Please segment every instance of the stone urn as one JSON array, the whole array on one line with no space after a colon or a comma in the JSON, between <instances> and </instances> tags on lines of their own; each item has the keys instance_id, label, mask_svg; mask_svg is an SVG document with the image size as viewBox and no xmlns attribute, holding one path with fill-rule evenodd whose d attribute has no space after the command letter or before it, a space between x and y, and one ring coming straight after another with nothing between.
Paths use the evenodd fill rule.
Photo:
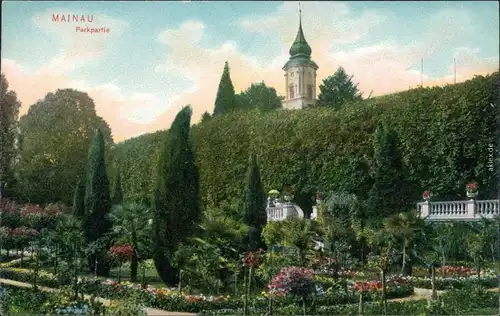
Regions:
<instances>
[{"instance_id":1,"label":"stone urn","mask_svg":"<svg viewBox=\"0 0 500 316\"><path fill-rule=\"evenodd\" d=\"M477 190L476 192L466 192L467 197L471 199L471 200L476 198L478 194Z\"/></svg>"}]
</instances>

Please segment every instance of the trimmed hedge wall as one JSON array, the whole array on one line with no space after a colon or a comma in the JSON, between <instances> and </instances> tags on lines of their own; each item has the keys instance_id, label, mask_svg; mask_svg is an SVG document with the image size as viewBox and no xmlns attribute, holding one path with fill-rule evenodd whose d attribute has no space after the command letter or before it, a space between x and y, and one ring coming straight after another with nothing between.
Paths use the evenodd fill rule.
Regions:
<instances>
[{"instance_id":1,"label":"trimmed hedge wall","mask_svg":"<svg viewBox=\"0 0 500 316\"><path fill-rule=\"evenodd\" d=\"M200 171L202 196L205 203L214 204L242 196L248 154L250 150L257 153L265 190L280 189L286 184L293 184L297 193L344 190L365 197L372 184L370 174L373 153L372 138L376 124L380 121L386 122L399 136L402 148L405 175L412 185L414 201L420 201L423 190L432 190L437 199L463 199L465 194L465 184L473 179L480 183L479 199L493 198L498 190L498 178L500 170L500 161L496 154L493 169L489 157L490 146L498 150L498 127L500 123L500 110L498 97L500 93L499 72L486 76L479 76L462 83L443 87L421 88L353 103L338 111L327 108L316 108L300 110L278 110L269 112L245 111L219 116L193 127L193 142ZM157 150L167 131L157 131L116 144L115 157L122 171L122 184L126 198L149 200L152 192L157 158Z\"/></svg>"}]
</instances>

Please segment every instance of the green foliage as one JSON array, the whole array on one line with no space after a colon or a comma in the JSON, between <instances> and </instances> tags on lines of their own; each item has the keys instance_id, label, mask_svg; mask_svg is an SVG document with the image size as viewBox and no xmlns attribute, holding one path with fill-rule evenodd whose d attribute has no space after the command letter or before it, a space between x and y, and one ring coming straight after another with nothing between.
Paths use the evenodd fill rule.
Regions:
<instances>
[{"instance_id":1,"label":"green foliage","mask_svg":"<svg viewBox=\"0 0 500 316\"><path fill-rule=\"evenodd\" d=\"M282 268L299 265L300 263L297 257L285 251L277 251L271 250L265 253L264 259L261 265L257 269L256 273L263 281L267 283L276 275L280 272Z\"/></svg>"},{"instance_id":2,"label":"green foliage","mask_svg":"<svg viewBox=\"0 0 500 316\"><path fill-rule=\"evenodd\" d=\"M238 104L238 108L243 109L255 109L255 108L266 111L267 110L271 110L281 108L281 99L274 88L266 86L264 82L259 83L253 83L248 89L241 93L236 96Z\"/></svg>"},{"instance_id":3,"label":"green foliage","mask_svg":"<svg viewBox=\"0 0 500 316\"><path fill-rule=\"evenodd\" d=\"M114 205L110 217L113 223L113 230L115 234L115 243L124 243L132 245L134 253L131 259L131 280L136 281L137 277L139 262L151 257L152 241L153 236L152 217L152 213L150 209L141 203L133 202L124 202L126 203Z\"/></svg>"},{"instance_id":4,"label":"green foliage","mask_svg":"<svg viewBox=\"0 0 500 316\"><path fill-rule=\"evenodd\" d=\"M203 239L212 244L216 245L221 249L223 253L235 255L239 252L245 249L243 241L248 232L248 227L243 223L239 203L234 202L232 203L223 203L218 207L211 206L206 208L201 226Z\"/></svg>"},{"instance_id":5,"label":"green foliage","mask_svg":"<svg viewBox=\"0 0 500 316\"><path fill-rule=\"evenodd\" d=\"M120 204L123 202L123 194L121 186L121 179L120 170L116 170L115 174L114 189L112 197L113 205Z\"/></svg>"},{"instance_id":6,"label":"green foliage","mask_svg":"<svg viewBox=\"0 0 500 316\"><path fill-rule=\"evenodd\" d=\"M266 245L270 246L275 245L283 245L284 243L284 235L283 230L284 221L272 221L268 223L267 223L263 230L262 235L266 244Z\"/></svg>"},{"instance_id":7,"label":"green foliage","mask_svg":"<svg viewBox=\"0 0 500 316\"><path fill-rule=\"evenodd\" d=\"M146 316L147 314L143 305L140 301L136 294L133 296L128 298L113 302L110 306L106 308L106 315L113 316Z\"/></svg>"},{"instance_id":8,"label":"green foliage","mask_svg":"<svg viewBox=\"0 0 500 316\"><path fill-rule=\"evenodd\" d=\"M383 218L402 211L406 210L410 203L410 199L407 182L404 173L402 160L400 150L400 145L396 134L383 125L379 125L376 130L374 138L374 183L369 195L368 206L372 218Z\"/></svg>"},{"instance_id":9,"label":"green foliage","mask_svg":"<svg viewBox=\"0 0 500 316\"><path fill-rule=\"evenodd\" d=\"M498 73L483 77L478 77L465 82L445 87L421 88L362 101L354 106L336 110L326 107L293 111L273 111L263 114L258 111L243 111L215 117L192 128L193 144L200 173L200 188L205 204L214 205L244 195L248 153L253 152L258 156L263 186L266 192L271 189L280 189L286 184L294 184L294 195L319 190L325 192L346 192L355 194L361 200L365 199L373 184L370 172L373 166L373 133L378 122L383 121L398 135L405 179L410 182L411 194L407 200L412 203L421 200L423 190L431 190L437 201L463 199L465 185L472 177L480 183L479 199L496 198L498 190L498 178L500 170L500 159L495 157L493 172L488 169L488 156L484 150L491 144L496 144L499 118L491 104L496 104L500 88ZM123 177L122 181L125 198L141 199L152 195L156 163L156 149L167 132L160 131L129 140L116 145Z\"/></svg>"},{"instance_id":10,"label":"green foliage","mask_svg":"<svg viewBox=\"0 0 500 316\"><path fill-rule=\"evenodd\" d=\"M214 115L218 115L227 113L236 109L237 107L237 101L233 85L230 76L229 66L227 61L226 61L221 79L219 85L217 94L215 102Z\"/></svg>"},{"instance_id":11,"label":"green foliage","mask_svg":"<svg viewBox=\"0 0 500 316\"><path fill-rule=\"evenodd\" d=\"M86 159L93 135L96 129L100 129L103 134L105 148L109 148L112 144L111 130L105 121L96 114L95 105L92 99L85 93L69 89L63 89L56 92L47 94L45 98L30 107L28 113L20 118L20 129L22 138L19 163L17 167L19 180L16 189L16 196L20 199L28 200L38 203L61 201L68 205L72 203L74 190L79 176L85 173Z\"/></svg>"},{"instance_id":12,"label":"green foliage","mask_svg":"<svg viewBox=\"0 0 500 316\"><path fill-rule=\"evenodd\" d=\"M244 206L244 215L243 222L250 227L248 234L247 243L249 252L264 246L261 238L262 230L267 223L266 202L266 195L262 186L259 168L255 154L251 154L249 160L246 191Z\"/></svg>"},{"instance_id":13,"label":"green foliage","mask_svg":"<svg viewBox=\"0 0 500 316\"><path fill-rule=\"evenodd\" d=\"M193 238L189 244L180 246L177 250L174 256L174 266L182 270L182 281L191 288L202 289L210 294L218 294L223 282L220 277L220 271L225 265L226 260L221 255L220 249L215 245L209 243L199 238Z\"/></svg>"},{"instance_id":14,"label":"green foliage","mask_svg":"<svg viewBox=\"0 0 500 316\"><path fill-rule=\"evenodd\" d=\"M199 173L196 164L190 138L190 123L192 111L190 106L185 106L177 115L173 123L159 160L154 199L154 258L156 267L160 276L165 283L172 285L176 283L176 270L171 268L171 261L178 245L194 234L201 217Z\"/></svg>"},{"instance_id":15,"label":"green foliage","mask_svg":"<svg viewBox=\"0 0 500 316\"><path fill-rule=\"evenodd\" d=\"M151 206L151 196L153 196L154 188L157 175L158 159L160 150L168 134L168 131L157 131L157 132L125 140L113 148L113 155L116 165L120 166L121 176L121 184L123 195L125 200L141 202Z\"/></svg>"},{"instance_id":16,"label":"green foliage","mask_svg":"<svg viewBox=\"0 0 500 316\"><path fill-rule=\"evenodd\" d=\"M9 84L3 72L1 75L0 98L0 179L0 197L5 197L4 192L4 188L7 183L10 190L10 185L14 184L14 174L13 165L16 154L15 141L17 137L18 117L21 104L18 100L15 92L9 89Z\"/></svg>"},{"instance_id":17,"label":"green foliage","mask_svg":"<svg viewBox=\"0 0 500 316\"><path fill-rule=\"evenodd\" d=\"M88 243L92 243L110 233L112 228L112 224L108 217L111 210L111 202L109 188L109 182L106 169L104 139L101 131L97 130L88 155L87 175L86 179L85 202L85 215L84 220L85 238ZM89 257L89 263L92 268L96 257L99 262L98 275L108 275L110 267L106 253L108 246Z\"/></svg>"},{"instance_id":18,"label":"green foliage","mask_svg":"<svg viewBox=\"0 0 500 316\"><path fill-rule=\"evenodd\" d=\"M349 76L345 71L343 67L339 67L337 71L332 75L323 80L319 87L320 92L318 96L318 101L319 105L324 106L332 107L339 110L343 105L350 102L362 100L362 95L357 88L358 84L354 84L352 81L353 76Z\"/></svg>"},{"instance_id":19,"label":"green foliage","mask_svg":"<svg viewBox=\"0 0 500 316\"><path fill-rule=\"evenodd\" d=\"M211 118L211 116L208 112L204 112L201 118L200 123L203 123L207 121Z\"/></svg>"},{"instance_id":20,"label":"green foliage","mask_svg":"<svg viewBox=\"0 0 500 316\"><path fill-rule=\"evenodd\" d=\"M30 288L19 288L2 284L2 288L0 288L1 304L2 315L13 315L28 315L38 313L41 311L43 304L48 298L49 294L34 290Z\"/></svg>"},{"instance_id":21,"label":"green foliage","mask_svg":"<svg viewBox=\"0 0 500 316\"><path fill-rule=\"evenodd\" d=\"M84 219L85 217L85 196L86 186L85 179L81 178L82 179L79 179L75 188L74 198L73 201L73 213L76 217L80 219Z\"/></svg>"}]
</instances>

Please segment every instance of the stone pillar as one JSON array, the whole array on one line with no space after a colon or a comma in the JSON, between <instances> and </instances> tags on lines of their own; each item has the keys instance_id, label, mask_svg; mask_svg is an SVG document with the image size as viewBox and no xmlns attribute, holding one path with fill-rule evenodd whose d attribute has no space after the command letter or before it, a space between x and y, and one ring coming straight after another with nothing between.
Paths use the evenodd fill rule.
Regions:
<instances>
[{"instance_id":1,"label":"stone pillar","mask_svg":"<svg viewBox=\"0 0 500 316\"><path fill-rule=\"evenodd\" d=\"M428 201L424 201L422 205L420 215L420 217L424 218L428 216L429 216L430 210L430 202Z\"/></svg>"},{"instance_id":2,"label":"stone pillar","mask_svg":"<svg viewBox=\"0 0 500 316\"><path fill-rule=\"evenodd\" d=\"M468 200L467 203L467 218L475 218L475 212L476 204L474 200Z\"/></svg>"}]
</instances>

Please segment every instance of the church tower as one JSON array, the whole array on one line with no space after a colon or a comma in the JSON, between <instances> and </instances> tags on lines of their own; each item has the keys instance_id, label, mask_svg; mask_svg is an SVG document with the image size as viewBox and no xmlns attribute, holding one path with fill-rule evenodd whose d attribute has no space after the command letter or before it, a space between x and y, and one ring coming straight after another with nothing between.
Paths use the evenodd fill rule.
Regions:
<instances>
[{"instance_id":1,"label":"church tower","mask_svg":"<svg viewBox=\"0 0 500 316\"><path fill-rule=\"evenodd\" d=\"M316 96L316 71L318 67L315 62L311 59L311 48L306 41L303 32L301 22L301 11L299 8L299 28L294 42L289 51L290 57L287 63L284 65L286 90L285 98L282 103L284 109L300 109L312 106L315 104Z\"/></svg>"}]
</instances>

